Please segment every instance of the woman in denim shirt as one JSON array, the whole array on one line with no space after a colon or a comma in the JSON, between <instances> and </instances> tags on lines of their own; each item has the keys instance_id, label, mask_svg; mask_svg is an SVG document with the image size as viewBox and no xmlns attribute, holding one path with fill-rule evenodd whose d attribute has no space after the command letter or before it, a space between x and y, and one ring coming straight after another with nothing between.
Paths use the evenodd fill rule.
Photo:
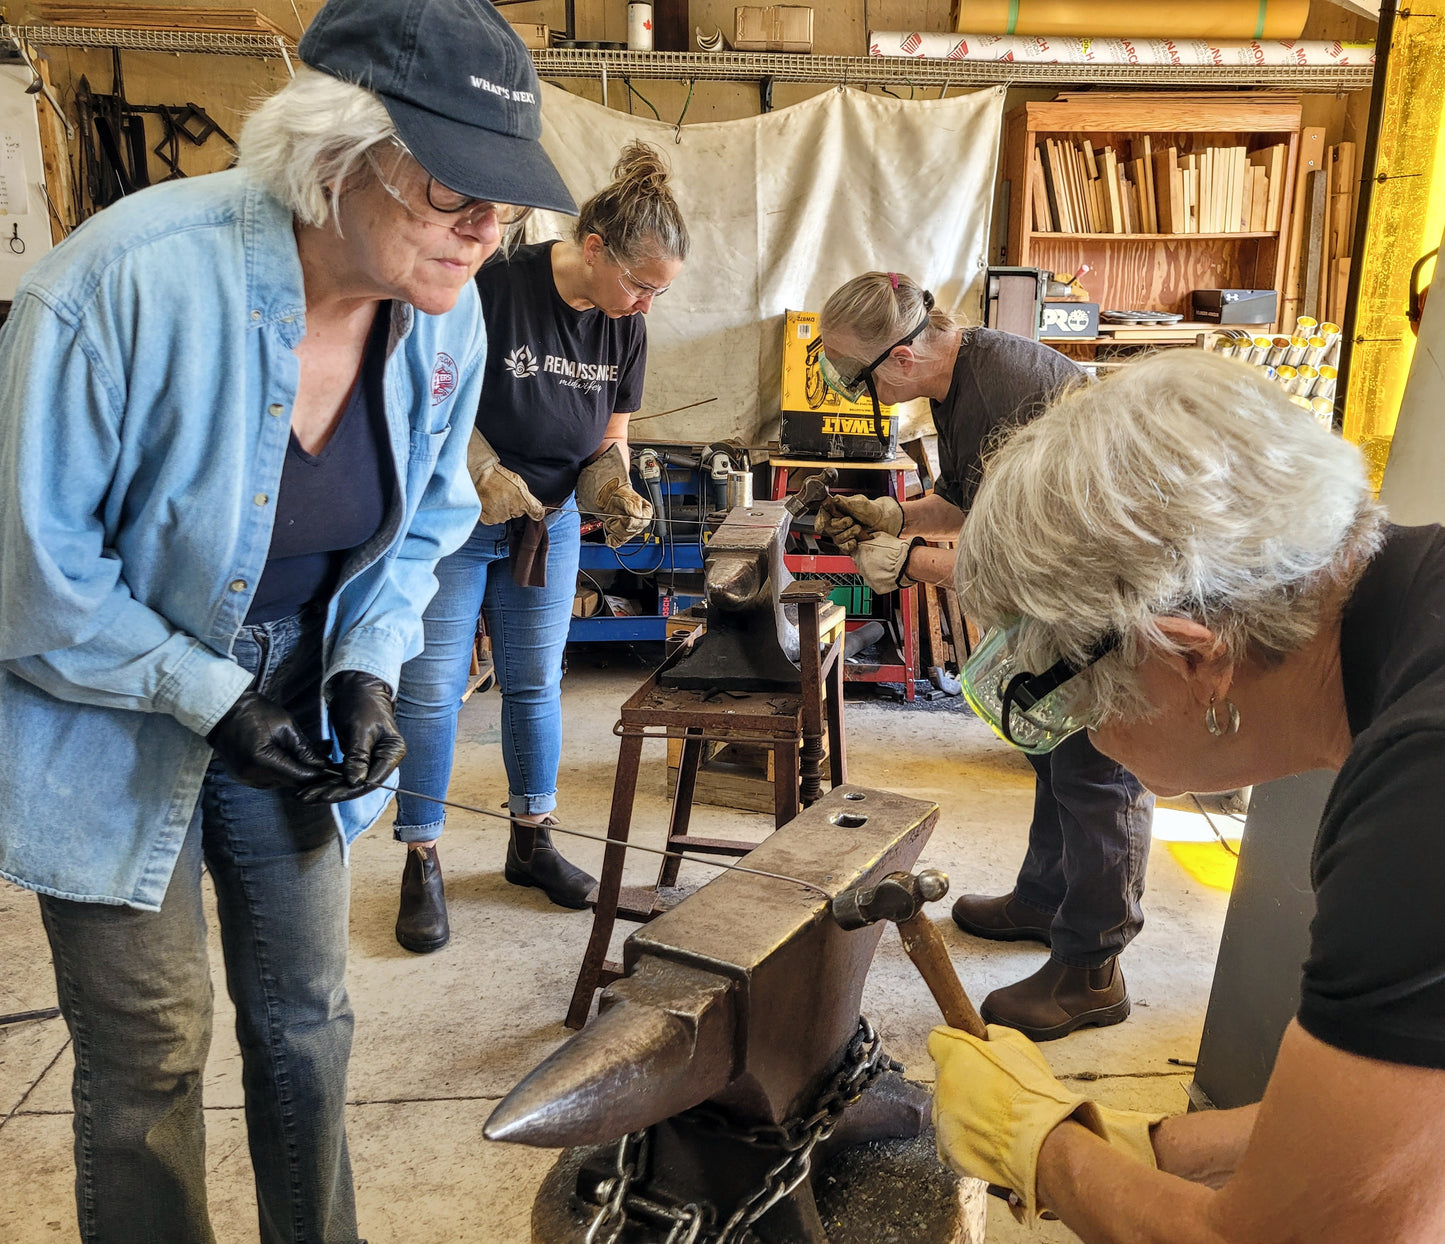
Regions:
<instances>
[{"instance_id":1,"label":"woman in denim shirt","mask_svg":"<svg viewBox=\"0 0 1445 1244\"><path fill-rule=\"evenodd\" d=\"M576 210L540 146L539 87L528 53L492 7L479 0L330 0L300 44L305 68L243 130L241 169L150 188L99 213L38 264L19 290L0 348L0 731L12 753L0 780L0 875L39 892L64 1015L73 1037L78 1216L84 1240L209 1242L201 1093L213 1010L200 882L203 864L212 876L237 1027L263 1241L355 1242L358 1234L343 1119L352 1016L345 988L348 843L379 816L388 796L375 788L403 755L391 703L402 663L422 647L421 613L437 585L432 568L473 530L479 506L464 463L486 340L472 278L522 204Z\"/></svg>"}]
</instances>

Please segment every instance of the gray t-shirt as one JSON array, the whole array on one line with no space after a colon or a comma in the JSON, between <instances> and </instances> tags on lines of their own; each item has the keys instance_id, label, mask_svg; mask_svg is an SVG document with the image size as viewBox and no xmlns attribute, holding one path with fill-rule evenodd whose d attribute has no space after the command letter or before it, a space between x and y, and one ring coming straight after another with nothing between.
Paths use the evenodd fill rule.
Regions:
<instances>
[{"instance_id":1,"label":"gray t-shirt","mask_svg":"<svg viewBox=\"0 0 1445 1244\"><path fill-rule=\"evenodd\" d=\"M952 385L945 400L930 402L938 443L940 469L934 492L967 513L981 483L983 454L1008 430L1039 415L1053 398L1085 375L1081 367L1047 345L1006 332L985 328L966 329L955 366Z\"/></svg>"}]
</instances>

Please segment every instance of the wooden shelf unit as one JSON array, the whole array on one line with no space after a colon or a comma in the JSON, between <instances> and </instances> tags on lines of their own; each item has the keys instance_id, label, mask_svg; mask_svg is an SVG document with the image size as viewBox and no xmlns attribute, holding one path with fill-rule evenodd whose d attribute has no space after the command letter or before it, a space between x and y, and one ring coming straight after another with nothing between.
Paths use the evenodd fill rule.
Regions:
<instances>
[{"instance_id":1,"label":"wooden shelf unit","mask_svg":"<svg viewBox=\"0 0 1445 1244\"><path fill-rule=\"evenodd\" d=\"M1180 97L1142 92L1127 98L1115 95L1092 101L1086 97L1026 103L1007 114L1005 135L1007 176L1010 182L1007 263L1063 273L1090 267L1081 284L1101 308L1170 311L1192 318L1190 291L1199 288L1274 288L1283 302L1287 248L1301 126L1299 99L1287 96ZM1155 147L1175 145L1182 155L1198 146L1245 146L1253 149L1282 142L1287 144L1280 196L1280 229L1265 232L1117 234L1033 231L1031 154L1041 137L1062 136L1123 149L1134 137L1149 134Z\"/></svg>"}]
</instances>

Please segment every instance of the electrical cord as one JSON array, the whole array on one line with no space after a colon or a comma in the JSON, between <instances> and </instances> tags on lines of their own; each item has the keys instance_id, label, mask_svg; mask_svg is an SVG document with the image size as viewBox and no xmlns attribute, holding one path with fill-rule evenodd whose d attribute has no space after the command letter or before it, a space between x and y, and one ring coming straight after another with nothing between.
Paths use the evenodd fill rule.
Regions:
<instances>
[{"instance_id":1,"label":"electrical cord","mask_svg":"<svg viewBox=\"0 0 1445 1244\"><path fill-rule=\"evenodd\" d=\"M1219 842L1229 854L1237 859L1240 854L1229 843L1199 799L1197 795L1191 792L1190 797L1198 810L1203 816Z\"/></svg>"}]
</instances>

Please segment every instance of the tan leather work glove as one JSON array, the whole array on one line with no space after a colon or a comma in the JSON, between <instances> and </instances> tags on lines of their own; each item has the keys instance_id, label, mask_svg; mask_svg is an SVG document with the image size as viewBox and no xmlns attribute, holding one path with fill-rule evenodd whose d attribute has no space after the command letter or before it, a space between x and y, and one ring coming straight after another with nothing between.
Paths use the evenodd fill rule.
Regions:
<instances>
[{"instance_id":1,"label":"tan leather work glove","mask_svg":"<svg viewBox=\"0 0 1445 1244\"><path fill-rule=\"evenodd\" d=\"M856 544L873 539L878 534L899 538L905 520L901 504L891 497L869 498L861 496L844 496L828 495L821 504L815 524L815 533L829 538L843 552L853 555Z\"/></svg>"},{"instance_id":2,"label":"tan leather work glove","mask_svg":"<svg viewBox=\"0 0 1445 1244\"><path fill-rule=\"evenodd\" d=\"M905 570L909 555L915 545L923 541L917 539L905 540L879 532L873 534L853 548L852 557L865 584L876 594L887 594L912 585L916 582L905 574Z\"/></svg>"},{"instance_id":3,"label":"tan leather work glove","mask_svg":"<svg viewBox=\"0 0 1445 1244\"><path fill-rule=\"evenodd\" d=\"M1071 1117L1130 1158L1156 1166L1148 1129L1164 1117L1107 1109L1061 1086L1035 1044L1016 1030L989 1024L985 1041L944 1025L934 1029L927 1044L937 1070L933 1114L940 1156L956 1171L1005 1187L1017 1195L1022 1220L1032 1224L1041 1210L1036 1184L1038 1156L1050 1131Z\"/></svg>"},{"instance_id":4,"label":"tan leather work glove","mask_svg":"<svg viewBox=\"0 0 1445 1244\"><path fill-rule=\"evenodd\" d=\"M576 492L578 508L583 514L602 516L607 546L615 548L643 533L653 520L652 504L630 485L630 465L619 444L614 442L598 457L583 468L578 478Z\"/></svg>"},{"instance_id":5,"label":"tan leather work glove","mask_svg":"<svg viewBox=\"0 0 1445 1244\"><path fill-rule=\"evenodd\" d=\"M545 508L533 495L524 480L516 473L502 466L496 452L474 427L471 434L468 449L468 469L482 506L480 521L485 524L499 524L524 515L537 521L545 519Z\"/></svg>"}]
</instances>

